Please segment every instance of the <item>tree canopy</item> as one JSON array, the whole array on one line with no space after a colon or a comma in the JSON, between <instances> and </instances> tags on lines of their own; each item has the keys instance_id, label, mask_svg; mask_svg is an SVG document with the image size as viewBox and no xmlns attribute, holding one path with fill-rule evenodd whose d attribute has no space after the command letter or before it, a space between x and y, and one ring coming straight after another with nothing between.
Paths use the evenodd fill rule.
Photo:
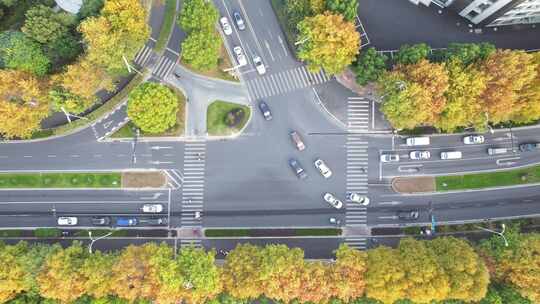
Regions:
<instances>
[{"instance_id":1,"label":"tree canopy","mask_svg":"<svg viewBox=\"0 0 540 304\"><path fill-rule=\"evenodd\" d=\"M318 72L321 68L330 74L336 74L341 72L354 61L356 56L359 52L360 42L360 37L353 23L344 20L343 16L326 12L326 13L306 18L298 24L300 45L298 51L298 56L302 61L306 62L311 72Z\"/></svg>"},{"instance_id":2,"label":"tree canopy","mask_svg":"<svg viewBox=\"0 0 540 304\"><path fill-rule=\"evenodd\" d=\"M207 33L202 31L200 32L195 32L189 35L182 43L182 60L186 63L192 66L198 70L208 70L217 67L222 43L221 38L214 32Z\"/></svg>"},{"instance_id":3,"label":"tree canopy","mask_svg":"<svg viewBox=\"0 0 540 304\"><path fill-rule=\"evenodd\" d=\"M386 70L386 66L388 57L384 55L377 52L375 48L371 47L361 52L356 62L353 66L353 68L356 74L356 79L357 83L361 85L365 85L371 81L376 81L383 75Z\"/></svg>"},{"instance_id":4,"label":"tree canopy","mask_svg":"<svg viewBox=\"0 0 540 304\"><path fill-rule=\"evenodd\" d=\"M74 24L75 20L72 16L66 13L55 13L52 8L42 5L36 5L28 10L26 13L26 17L24 25L21 30L31 38L42 44L48 44L57 40L66 35L69 30L69 26Z\"/></svg>"},{"instance_id":5,"label":"tree canopy","mask_svg":"<svg viewBox=\"0 0 540 304\"><path fill-rule=\"evenodd\" d=\"M186 0L183 4L179 17L178 23L186 32L190 33L194 31L209 32L214 32L215 25L219 18L219 14L216 8L211 1L199 0Z\"/></svg>"},{"instance_id":6,"label":"tree canopy","mask_svg":"<svg viewBox=\"0 0 540 304\"><path fill-rule=\"evenodd\" d=\"M326 0L326 9L327 9L335 13L341 14L348 21L354 21L354 19L357 14L358 0Z\"/></svg>"},{"instance_id":7,"label":"tree canopy","mask_svg":"<svg viewBox=\"0 0 540 304\"><path fill-rule=\"evenodd\" d=\"M4 67L32 73L39 76L43 76L49 71L50 65L50 60L46 57L39 44L33 41L20 32L12 31L7 31L0 34L0 68Z\"/></svg>"},{"instance_id":8,"label":"tree canopy","mask_svg":"<svg viewBox=\"0 0 540 304\"><path fill-rule=\"evenodd\" d=\"M174 92L166 86L157 83L147 82L140 85L129 93L127 112L128 116L142 131L150 133L157 133L165 131L176 124L176 114L179 108L178 99Z\"/></svg>"}]
</instances>

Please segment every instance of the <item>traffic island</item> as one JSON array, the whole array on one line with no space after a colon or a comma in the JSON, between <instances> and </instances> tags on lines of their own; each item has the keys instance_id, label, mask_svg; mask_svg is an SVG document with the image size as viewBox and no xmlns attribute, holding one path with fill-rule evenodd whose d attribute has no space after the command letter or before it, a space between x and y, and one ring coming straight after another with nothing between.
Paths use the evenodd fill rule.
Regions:
<instances>
[{"instance_id":1,"label":"traffic island","mask_svg":"<svg viewBox=\"0 0 540 304\"><path fill-rule=\"evenodd\" d=\"M417 193L434 192L436 188L435 179L434 177L399 177L393 179L392 184L392 188L395 192L402 193Z\"/></svg>"},{"instance_id":2,"label":"traffic island","mask_svg":"<svg viewBox=\"0 0 540 304\"><path fill-rule=\"evenodd\" d=\"M10 189L11 188L122 188L121 177L121 173L117 172L101 172L97 173L93 172L69 172L58 173L60 172L50 173L37 172L35 173L6 173L0 174L0 188Z\"/></svg>"},{"instance_id":3,"label":"traffic island","mask_svg":"<svg viewBox=\"0 0 540 304\"><path fill-rule=\"evenodd\" d=\"M122 172L122 187L125 188L161 188L165 187L167 183L167 179L162 171L155 171L151 172Z\"/></svg>"},{"instance_id":4,"label":"traffic island","mask_svg":"<svg viewBox=\"0 0 540 304\"><path fill-rule=\"evenodd\" d=\"M209 105L207 111L207 125L208 135L213 136L231 136L240 133L247 124L251 115L251 111L249 107L244 105L217 100Z\"/></svg>"}]
</instances>

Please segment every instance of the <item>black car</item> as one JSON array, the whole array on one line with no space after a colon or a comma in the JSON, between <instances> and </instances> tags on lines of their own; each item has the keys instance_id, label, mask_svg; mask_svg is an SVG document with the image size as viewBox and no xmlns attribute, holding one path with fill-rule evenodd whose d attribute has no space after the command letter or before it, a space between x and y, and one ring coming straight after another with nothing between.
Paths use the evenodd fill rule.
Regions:
<instances>
[{"instance_id":1,"label":"black car","mask_svg":"<svg viewBox=\"0 0 540 304\"><path fill-rule=\"evenodd\" d=\"M398 217L398 219L402 220L413 221L418 219L419 217L419 211L417 210L404 210L402 211L398 211L397 215Z\"/></svg>"},{"instance_id":2,"label":"black car","mask_svg":"<svg viewBox=\"0 0 540 304\"><path fill-rule=\"evenodd\" d=\"M540 150L540 143L526 143L524 144L520 144L519 147L520 151L523 152L528 152L533 151Z\"/></svg>"},{"instance_id":3,"label":"black car","mask_svg":"<svg viewBox=\"0 0 540 304\"><path fill-rule=\"evenodd\" d=\"M92 217L91 221L92 225L99 226L109 226L111 222L111 218L109 217Z\"/></svg>"},{"instance_id":4,"label":"black car","mask_svg":"<svg viewBox=\"0 0 540 304\"><path fill-rule=\"evenodd\" d=\"M293 158L289 159L289 164L291 168L296 175L299 179L304 179L308 176L307 175L305 171L298 161L298 160L297 160Z\"/></svg>"},{"instance_id":5,"label":"black car","mask_svg":"<svg viewBox=\"0 0 540 304\"><path fill-rule=\"evenodd\" d=\"M164 217L161 217L157 218L150 218L140 219L140 222L142 225L157 226L167 225L168 223L168 219Z\"/></svg>"},{"instance_id":6,"label":"black car","mask_svg":"<svg viewBox=\"0 0 540 304\"><path fill-rule=\"evenodd\" d=\"M239 12L234 12L233 15L233 19L234 19L237 26L239 30L241 30L242 31L246 29L244 21Z\"/></svg>"},{"instance_id":7,"label":"black car","mask_svg":"<svg viewBox=\"0 0 540 304\"><path fill-rule=\"evenodd\" d=\"M267 103L263 101L260 101L258 105L261 112L265 119L266 120L268 121L272 119L272 115L269 107Z\"/></svg>"}]
</instances>

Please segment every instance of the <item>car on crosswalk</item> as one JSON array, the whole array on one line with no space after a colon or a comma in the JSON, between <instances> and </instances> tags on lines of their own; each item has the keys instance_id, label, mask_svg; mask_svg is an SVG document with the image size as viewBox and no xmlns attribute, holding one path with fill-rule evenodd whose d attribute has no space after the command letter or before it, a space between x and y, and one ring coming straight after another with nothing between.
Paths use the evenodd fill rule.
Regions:
<instances>
[{"instance_id":1,"label":"car on crosswalk","mask_svg":"<svg viewBox=\"0 0 540 304\"><path fill-rule=\"evenodd\" d=\"M257 56L253 57L253 62L257 71L259 75L262 75L266 73L266 69L263 62L262 61L261 57Z\"/></svg>"},{"instance_id":2,"label":"car on crosswalk","mask_svg":"<svg viewBox=\"0 0 540 304\"><path fill-rule=\"evenodd\" d=\"M239 46L235 46L233 49L234 52L236 56L237 61L239 66L243 66L247 65L247 60L245 56L241 47Z\"/></svg>"},{"instance_id":3,"label":"car on crosswalk","mask_svg":"<svg viewBox=\"0 0 540 304\"><path fill-rule=\"evenodd\" d=\"M223 31L225 34L226 35L231 35L232 33L232 28L227 17L224 16L220 18L220 23L222 27Z\"/></svg>"},{"instance_id":4,"label":"car on crosswalk","mask_svg":"<svg viewBox=\"0 0 540 304\"><path fill-rule=\"evenodd\" d=\"M365 206L369 205L370 201L368 197L367 196L363 196L355 192L348 192L346 196L347 200L357 203L361 205Z\"/></svg>"}]
</instances>

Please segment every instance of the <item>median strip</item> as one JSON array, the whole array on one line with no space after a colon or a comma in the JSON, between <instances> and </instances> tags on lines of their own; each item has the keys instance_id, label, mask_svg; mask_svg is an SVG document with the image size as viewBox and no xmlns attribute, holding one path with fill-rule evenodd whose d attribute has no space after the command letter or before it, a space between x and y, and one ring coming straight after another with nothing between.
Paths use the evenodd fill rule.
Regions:
<instances>
[{"instance_id":1,"label":"median strip","mask_svg":"<svg viewBox=\"0 0 540 304\"><path fill-rule=\"evenodd\" d=\"M436 191L450 191L455 190L478 189L496 187L501 187L527 184L540 183L540 165L530 167L521 169L517 169L484 173L467 174L463 175L442 176L436 177Z\"/></svg>"},{"instance_id":2,"label":"median strip","mask_svg":"<svg viewBox=\"0 0 540 304\"><path fill-rule=\"evenodd\" d=\"M102 172L98 173L86 172L80 172L68 173L64 172L60 173L44 173L38 172L36 173L6 173L0 174L0 188L119 188L122 186L121 179L121 173L113 172Z\"/></svg>"},{"instance_id":3,"label":"median strip","mask_svg":"<svg viewBox=\"0 0 540 304\"><path fill-rule=\"evenodd\" d=\"M342 230L337 228L299 228L297 229L206 229L204 232L206 237L254 237L252 238L261 237L298 237L321 236L338 236L342 234Z\"/></svg>"}]
</instances>

